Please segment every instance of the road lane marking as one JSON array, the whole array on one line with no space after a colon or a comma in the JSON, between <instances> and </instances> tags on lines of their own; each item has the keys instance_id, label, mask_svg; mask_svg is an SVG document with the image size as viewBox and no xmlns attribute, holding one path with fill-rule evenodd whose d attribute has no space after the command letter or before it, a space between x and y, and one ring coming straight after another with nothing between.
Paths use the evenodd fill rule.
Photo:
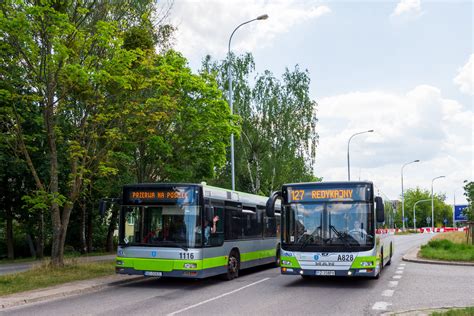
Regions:
<instances>
[{"instance_id":1,"label":"road lane marking","mask_svg":"<svg viewBox=\"0 0 474 316\"><path fill-rule=\"evenodd\" d=\"M403 266L401 266L396 269L400 270L404 270L406 268Z\"/></svg>"},{"instance_id":2,"label":"road lane marking","mask_svg":"<svg viewBox=\"0 0 474 316\"><path fill-rule=\"evenodd\" d=\"M388 302L384 302L380 301L382 302L377 302L373 305L372 309L375 310L387 310L388 306L390 306L393 304Z\"/></svg>"},{"instance_id":3,"label":"road lane marking","mask_svg":"<svg viewBox=\"0 0 474 316\"><path fill-rule=\"evenodd\" d=\"M210 299L201 302L187 307L177 311L176 311L166 315L168 316L172 316L183 312L193 308L221 298L237 292L249 287L260 283L270 279L269 277L260 280L252 283L242 287L226 293L220 295Z\"/></svg>"},{"instance_id":4,"label":"road lane marking","mask_svg":"<svg viewBox=\"0 0 474 316\"><path fill-rule=\"evenodd\" d=\"M389 281L389 287L396 287L398 285L398 281Z\"/></svg>"},{"instance_id":5,"label":"road lane marking","mask_svg":"<svg viewBox=\"0 0 474 316\"><path fill-rule=\"evenodd\" d=\"M402 275L395 275L391 278L396 279L401 279L402 277Z\"/></svg>"},{"instance_id":6,"label":"road lane marking","mask_svg":"<svg viewBox=\"0 0 474 316\"><path fill-rule=\"evenodd\" d=\"M385 290L382 292L382 296L390 297L393 296L394 292L394 290Z\"/></svg>"},{"instance_id":7,"label":"road lane marking","mask_svg":"<svg viewBox=\"0 0 474 316\"><path fill-rule=\"evenodd\" d=\"M394 272L397 274L403 274L404 271L402 270L398 270Z\"/></svg>"},{"instance_id":8,"label":"road lane marking","mask_svg":"<svg viewBox=\"0 0 474 316\"><path fill-rule=\"evenodd\" d=\"M406 264L405 263L401 263L400 266L406 266Z\"/></svg>"}]
</instances>

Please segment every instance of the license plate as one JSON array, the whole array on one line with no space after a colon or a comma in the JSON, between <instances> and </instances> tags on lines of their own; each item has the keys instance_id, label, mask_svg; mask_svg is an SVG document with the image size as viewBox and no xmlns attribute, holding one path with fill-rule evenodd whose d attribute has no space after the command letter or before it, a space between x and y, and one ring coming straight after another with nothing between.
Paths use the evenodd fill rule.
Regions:
<instances>
[{"instance_id":1,"label":"license plate","mask_svg":"<svg viewBox=\"0 0 474 316\"><path fill-rule=\"evenodd\" d=\"M335 271L316 271L315 275L316 274L318 276L335 276Z\"/></svg>"},{"instance_id":2,"label":"license plate","mask_svg":"<svg viewBox=\"0 0 474 316\"><path fill-rule=\"evenodd\" d=\"M150 271L145 271L144 274L146 276L162 276L162 272Z\"/></svg>"}]
</instances>

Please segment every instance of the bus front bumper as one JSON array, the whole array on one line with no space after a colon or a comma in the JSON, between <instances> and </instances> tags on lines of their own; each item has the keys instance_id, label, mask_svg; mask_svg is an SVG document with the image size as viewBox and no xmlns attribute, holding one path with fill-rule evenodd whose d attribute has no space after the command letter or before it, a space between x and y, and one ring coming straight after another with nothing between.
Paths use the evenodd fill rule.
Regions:
<instances>
[{"instance_id":1,"label":"bus front bumper","mask_svg":"<svg viewBox=\"0 0 474 316\"><path fill-rule=\"evenodd\" d=\"M319 276L324 277L322 276L351 277L375 277L377 272L374 268L364 269L335 270L311 270L305 269L305 270L298 268L293 268L281 267L281 274L288 275L294 275L315 276Z\"/></svg>"},{"instance_id":2,"label":"bus front bumper","mask_svg":"<svg viewBox=\"0 0 474 316\"><path fill-rule=\"evenodd\" d=\"M187 278L204 278L220 274L226 273L226 267L219 267L206 269L196 270L183 270L161 271L151 271L137 270L133 268L127 267L116 267L114 271L118 274L131 275L142 275L148 277L164 277Z\"/></svg>"}]
</instances>

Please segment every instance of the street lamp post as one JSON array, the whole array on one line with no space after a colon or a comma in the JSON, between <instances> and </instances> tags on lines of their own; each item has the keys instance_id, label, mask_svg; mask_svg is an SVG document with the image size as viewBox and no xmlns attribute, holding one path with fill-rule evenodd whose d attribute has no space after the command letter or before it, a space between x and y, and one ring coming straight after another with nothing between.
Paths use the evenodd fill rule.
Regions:
<instances>
[{"instance_id":1,"label":"street lamp post","mask_svg":"<svg viewBox=\"0 0 474 316\"><path fill-rule=\"evenodd\" d=\"M404 195L403 178L403 170L405 166L416 162L417 162L421 161L417 159L418 160L416 160L403 164L401 168L401 180L402 198L402 230L405 230L405 224L404 207Z\"/></svg>"},{"instance_id":2,"label":"street lamp post","mask_svg":"<svg viewBox=\"0 0 474 316\"><path fill-rule=\"evenodd\" d=\"M413 223L414 229L416 232L416 220L415 209L417 204L421 202L431 201L429 200L431 199L423 199L425 200L420 200L414 203L413 210Z\"/></svg>"},{"instance_id":3,"label":"street lamp post","mask_svg":"<svg viewBox=\"0 0 474 316\"><path fill-rule=\"evenodd\" d=\"M347 157L348 175L348 181L350 181L350 156L349 152L350 142L353 137L361 134L374 132L374 130L370 130L366 131L360 132L354 134L349 138L347 148Z\"/></svg>"},{"instance_id":4,"label":"street lamp post","mask_svg":"<svg viewBox=\"0 0 474 316\"><path fill-rule=\"evenodd\" d=\"M267 13L256 18L242 23L235 28L231 34L228 44L228 74L229 80L228 78L229 86L229 102L230 106L231 114L233 114L233 109L232 82L231 59L230 51L231 41L234 34L240 27L251 22L259 20L264 20L268 18ZM235 177L234 154L234 135L232 132L231 137L231 163L232 185L232 190L235 190Z\"/></svg>"},{"instance_id":5,"label":"street lamp post","mask_svg":"<svg viewBox=\"0 0 474 316\"><path fill-rule=\"evenodd\" d=\"M431 188L431 192L432 216L431 223L432 221L432 232L434 232L434 205L433 188L433 184L434 180L441 178L443 178L446 176L439 176L432 179Z\"/></svg>"}]
</instances>

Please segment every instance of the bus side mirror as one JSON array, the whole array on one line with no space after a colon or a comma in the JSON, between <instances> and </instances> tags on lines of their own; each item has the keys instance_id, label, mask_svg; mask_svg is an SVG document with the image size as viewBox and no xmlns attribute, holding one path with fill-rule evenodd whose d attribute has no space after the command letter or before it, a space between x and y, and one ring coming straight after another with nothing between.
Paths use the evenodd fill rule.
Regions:
<instances>
[{"instance_id":1,"label":"bus side mirror","mask_svg":"<svg viewBox=\"0 0 474 316\"><path fill-rule=\"evenodd\" d=\"M281 191L276 191L272 193L269 198L266 205L266 213L267 217L274 217L275 215L275 204L277 200L282 198L282 194Z\"/></svg>"},{"instance_id":2,"label":"bus side mirror","mask_svg":"<svg viewBox=\"0 0 474 316\"><path fill-rule=\"evenodd\" d=\"M384 214L384 204L382 198L377 196L378 197L375 197L376 216L376 218L377 222L381 223L385 221Z\"/></svg>"},{"instance_id":3,"label":"bus side mirror","mask_svg":"<svg viewBox=\"0 0 474 316\"><path fill-rule=\"evenodd\" d=\"M102 199L99 202L99 213L101 217L104 217L107 205L107 201Z\"/></svg>"}]
</instances>

